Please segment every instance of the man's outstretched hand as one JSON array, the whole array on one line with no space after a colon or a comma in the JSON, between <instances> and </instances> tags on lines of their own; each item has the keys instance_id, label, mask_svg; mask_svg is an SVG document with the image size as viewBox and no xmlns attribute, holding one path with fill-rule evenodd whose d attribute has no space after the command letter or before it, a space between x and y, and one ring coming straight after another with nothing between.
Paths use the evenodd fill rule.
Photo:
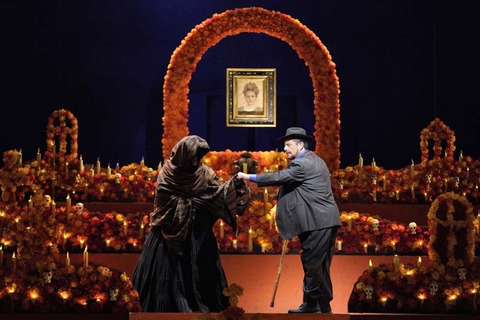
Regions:
<instances>
[{"instance_id":1,"label":"man's outstretched hand","mask_svg":"<svg viewBox=\"0 0 480 320\"><path fill-rule=\"evenodd\" d=\"M249 175L242 172L238 172L236 176L237 179L245 180L249 180Z\"/></svg>"}]
</instances>

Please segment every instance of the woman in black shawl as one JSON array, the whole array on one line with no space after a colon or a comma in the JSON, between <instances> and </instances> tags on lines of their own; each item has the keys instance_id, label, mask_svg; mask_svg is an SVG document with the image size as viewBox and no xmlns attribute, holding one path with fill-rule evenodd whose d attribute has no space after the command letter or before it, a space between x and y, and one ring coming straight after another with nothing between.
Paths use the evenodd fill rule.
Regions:
<instances>
[{"instance_id":1,"label":"woman in black shawl","mask_svg":"<svg viewBox=\"0 0 480 320\"><path fill-rule=\"evenodd\" d=\"M202 163L202 157L210 151L207 141L197 136L188 136L181 139L174 147L169 158L158 175L153 214L150 221L151 230L146 239L143 250L133 274L132 281L140 296L142 309L146 312L218 312L228 307L228 298L221 292L228 286L221 263L212 227L219 218L236 230L236 215L243 214L250 196L250 190L242 181L233 178L221 186L213 170Z\"/></svg>"}]
</instances>

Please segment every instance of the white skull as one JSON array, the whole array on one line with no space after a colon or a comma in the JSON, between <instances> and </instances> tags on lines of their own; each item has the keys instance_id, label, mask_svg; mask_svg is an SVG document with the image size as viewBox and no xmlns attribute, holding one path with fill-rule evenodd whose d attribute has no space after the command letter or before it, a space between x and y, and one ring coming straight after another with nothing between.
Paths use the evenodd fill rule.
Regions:
<instances>
[{"instance_id":1,"label":"white skull","mask_svg":"<svg viewBox=\"0 0 480 320\"><path fill-rule=\"evenodd\" d=\"M411 232L411 234L416 234L417 232L417 224L415 222L411 222L408 226Z\"/></svg>"},{"instance_id":2,"label":"white skull","mask_svg":"<svg viewBox=\"0 0 480 320\"><path fill-rule=\"evenodd\" d=\"M81 215L83 213L84 209L84 204L79 202L79 203L76 204L76 213L77 215Z\"/></svg>"},{"instance_id":3,"label":"white skull","mask_svg":"<svg viewBox=\"0 0 480 320\"><path fill-rule=\"evenodd\" d=\"M458 187L459 185L460 180L459 177L455 177L453 178L455 185L455 187Z\"/></svg>"},{"instance_id":4,"label":"white skull","mask_svg":"<svg viewBox=\"0 0 480 320\"><path fill-rule=\"evenodd\" d=\"M44 207L47 208L49 208L51 205L52 199L51 201L51 196L49 195L44 195L44 197L46 200L45 204L44 202Z\"/></svg>"},{"instance_id":5,"label":"white skull","mask_svg":"<svg viewBox=\"0 0 480 320\"><path fill-rule=\"evenodd\" d=\"M372 230L377 231L379 230L379 220L377 219L373 219L372 226Z\"/></svg>"},{"instance_id":6,"label":"white skull","mask_svg":"<svg viewBox=\"0 0 480 320\"><path fill-rule=\"evenodd\" d=\"M344 180L343 179L339 179L339 189L342 190L344 189Z\"/></svg>"},{"instance_id":7,"label":"white skull","mask_svg":"<svg viewBox=\"0 0 480 320\"><path fill-rule=\"evenodd\" d=\"M51 270L47 270L43 272L43 278L44 276L45 283L51 283L52 278L53 274Z\"/></svg>"},{"instance_id":8,"label":"white skull","mask_svg":"<svg viewBox=\"0 0 480 320\"><path fill-rule=\"evenodd\" d=\"M460 267L458 270L459 279L462 280L466 280L466 277L467 271L466 267Z\"/></svg>"},{"instance_id":9,"label":"white skull","mask_svg":"<svg viewBox=\"0 0 480 320\"><path fill-rule=\"evenodd\" d=\"M114 175L115 181L115 183L120 184L121 181L120 180L122 176L121 173L117 173Z\"/></svg>"},{"instance_id":10,"label":"white skull","mask_svg":"<svg viewBox=\"0 0 480 320\"><path fill-rule=\"evenodd\" d=\"M439 287L439 282L434 280L434 281L431 282L429 286L430 290L430 294L431 296L435 296L437 294Z\"/></svg>"},{"instance_id":11,"label":"white skull","mask_svg":"<svg viewBox=\"0 0 480 320\"><path fill-rule=\"evenodd\" d=\"M81 178L79 174L77 174L75 178L75 183L78 184L80 183L80 178Z\"/></svg>"},{"instance_id":12,"label":"white skull","mask_svg":"<svg viewBox=\"0 0 480 320\"><path fill-rule=\"evenodd\" d=\"M152 178L153 174L153 169L152 168L148 168L147 175L148 178Z\"/></svg>"},{"instance_id":13,"label":"white skull","mask_svg":"<svg viewBox=\"0 0 480 320\"><path fill-rule=\"evenodd\" d=\"M372 298L373 291L374 291L372 286L371 285L367 285L364 290L365 294L366 294L366 298L367 300L371 300Z\"/></svg>"},{"instance_id":14,"label":"white skull","mask_svg":"<svg viewBox=\"0 0 480 320\"><path fill-rule=\"evenodd\" d=\"M431 183L432 177L433 176L429 173L427 173L425 177L426 177L428 183Z\"/></svg>"},{"instance_id":15,"label":"white skull","mask_svg":"<svg viewBox=\"0 0 480 320\"><path fill-rule=\"evenodd\" d=\"M110 289L110 301L117 301L118 293L119 292L118 288L114 287Z\"/></svg>"},{"instance_id":16,"label":"white skull","mask_svg":"<svg viewBox=\"0 0 480 320\"><path fill-rule=\"evenodd\" d=\"M373 175L372 178L373 185L377 185L378 176L377 175Z\"/></svg>"}]
</instances>

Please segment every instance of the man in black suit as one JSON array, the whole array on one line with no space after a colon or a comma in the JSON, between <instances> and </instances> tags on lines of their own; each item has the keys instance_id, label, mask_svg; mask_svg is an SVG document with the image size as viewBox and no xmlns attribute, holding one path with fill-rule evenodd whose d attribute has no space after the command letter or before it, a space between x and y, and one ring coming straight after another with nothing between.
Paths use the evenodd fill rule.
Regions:
<instances>
[{"instance_id":1,"label":"man in black suit","mask_svg":"<svg viewBox=\"0 0 480 320\"><path fill-rule=\"evenodd\" d=\"M330 302L333 298L332 284L329 270L333 256L337 230L341 225L340 214L332 192L329 171L323 159L308 150L308 143L314 139L307 135L303 128L293 127L287 129L286 135L277 140L284 143L284 150L291 161L285 170L277 172L254 175L250 174L238 173L238 178L255 182L260 186L280 185L276 214L276 221L280 236L284 239L289 239L298 235L302 248L301 259L304 270L303 291L303 302L298 309L291 309L288 313L331 313Z\"/></svg>"}]
</instances>

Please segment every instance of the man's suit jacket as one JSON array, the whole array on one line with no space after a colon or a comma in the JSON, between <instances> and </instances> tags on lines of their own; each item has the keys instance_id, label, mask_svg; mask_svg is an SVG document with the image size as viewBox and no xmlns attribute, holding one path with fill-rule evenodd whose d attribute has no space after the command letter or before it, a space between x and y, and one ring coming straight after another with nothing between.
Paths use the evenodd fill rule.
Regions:
<instances>
[{"instance_id":1,"label":"man's suit jacket","mask_svg":"<svg viewBox=\"0 0 480 320\"><path fill-rule=\"evenodd\" d=\"M276 220L280 235L284 239L289 239L303 232L341 226L340 214L332 192L330 180L330 174L328 168L323 160L315 154L307 150L301 157L290 162L286 169L278 172L272 173L259 174L256 178L258 186L264 186L281 185L278 197L276 213Z\"/></svg>"}]
</instances>

